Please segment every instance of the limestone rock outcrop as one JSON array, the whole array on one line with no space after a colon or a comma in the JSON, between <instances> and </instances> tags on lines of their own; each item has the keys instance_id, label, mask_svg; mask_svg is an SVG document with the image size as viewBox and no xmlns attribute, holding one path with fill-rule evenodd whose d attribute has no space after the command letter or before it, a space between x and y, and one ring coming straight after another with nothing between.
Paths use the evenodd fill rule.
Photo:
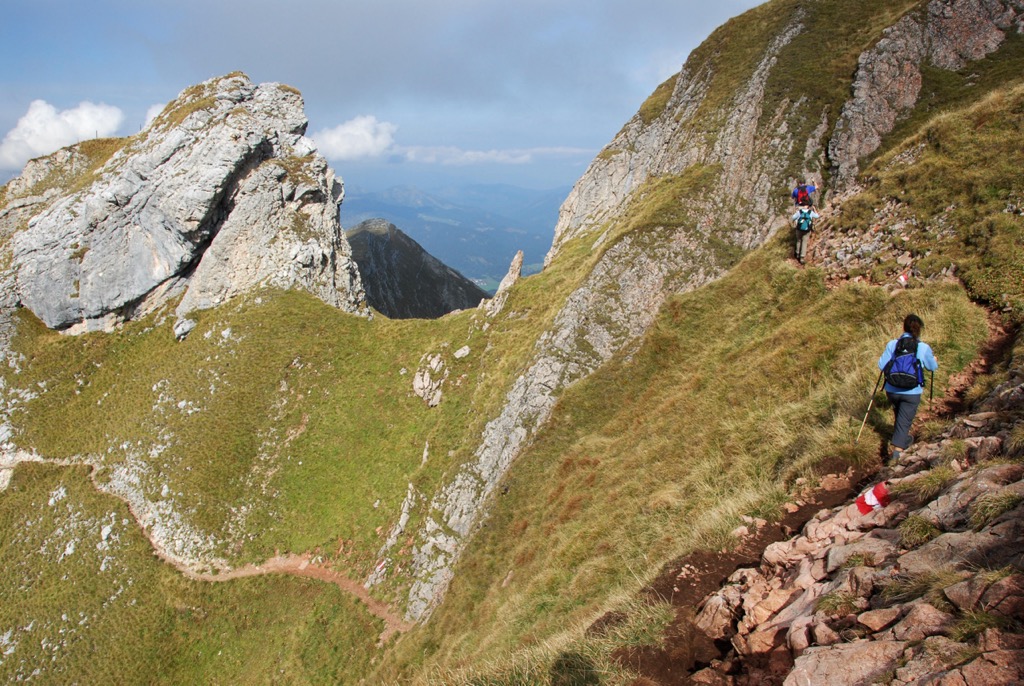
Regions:
<instances>
[{"instance_id":1,"label":"limestone rock outcrop","mask_svg":"<svg viewBox=\"0 0 1024 686\"><path fill-rule=\"evenodd\" d=\"M353 258L359 269L368 304L392 319L416 318L436 318L453 311L475 307L488 296L480 287L431 255L393 224L381 219L369 219L346 231L346 237L352 249Z\"/></svg>"},{"instance_id":2,"label":"limestone rock outcrop","mask_svg":"<svg viewBox=\"0 0 1024 686\"><path fill-rule=\"evenodd\" d=\"M829 145L829 154L837 187L850 185L859 170L858 160L878 149L884 136L893 130L900 116L905 115L917 104L922 85L922 67L929 65L952 72L993 52L1001 45L1009 31L1024 32L1024 4L1018 0L934 0L918 12L906 15L886 31L884 37L873 47L861 54L853 86L853 97L844 105Z\"/></svg>"},{"instance_id":3,"label":"limestone rock outcrop","mask_svg":"<svg viewBox=\"0 0 1024 686\"><path fill-rule=\"evenodd\" d=\"M299 92L279 84L254 85L244 74L233 74L188 88L142 132L128 139L83 144L29 164L20 179L10 182L0 223L11 237L12 268L16 276L18 300L52 328L72 332L107 329L182 294L177 313L180 319L194 309L210 307L258 285L303 288L332 305L354 313L364 307L361 282L336 214L344 188L305 133L307 122Z\"/></svg>"}]
</instances>

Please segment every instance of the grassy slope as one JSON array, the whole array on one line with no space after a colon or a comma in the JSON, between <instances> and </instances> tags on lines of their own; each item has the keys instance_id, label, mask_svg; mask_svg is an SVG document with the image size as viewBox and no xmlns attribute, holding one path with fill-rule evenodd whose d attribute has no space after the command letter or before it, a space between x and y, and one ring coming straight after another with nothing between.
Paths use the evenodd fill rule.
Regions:
<instances>
[{"instance_id":1,"label":"grassy slope","mask_svg":"<svg viewBox=\"0 0 1024 686\"><path fill-rule=\"evenodd\" d=\"M357 603L332 586L301 580L265 577L224 584L191 583L157 560L122 502L96 493L83 470L32 464L20 467L7 491L0 496L0 554L7 562L0 592L0 682L20 681L39 669L46 683L337 683L338 676L366 668L376 652L374 645L382 626ZM49 563L38 564L41 550Z\"/></svg>"},{"instance_id":2,"label":"grassy slope","mask_svg":"<svg viewBox=\"0 0 1024 686\"><path fill-rule=\"evenodd\" d=\"M915 267L928 277L954 263L973 297L1006 311L1013 320L1024 321L1024 179L1019 172L1024 164L1024 152L1019 143L1024 132L1024 85L1013 85L990 93L975 105L962 110L947 112L928 121L913 135L875 161L865 174L866 191L845 205L835 224L838 231L857 232L876 221L876 209L890 203L894 215L904 221L905 249L913 253ZM895 264L880 267L895 271Z\"/></svg>"},{"instance_id":3,"label":"grassy slope","mask_svg":"<svg viewBox=\"0 0 1024 686\"><path fill-rule=\"evenodd\" d=\"M879 289L850 286L827 292L819 270L795 270L783 259L789 247L778 240L748 257L720 282L670 302L634 357L616 361L565 393L534 447L521 457L507 483L508 493L495 501L493 515L459 568L449 597L428 626L401 640L396 659L424 672L498 662L512 652L542 645L560 648L579 639L580 629L656 572L667 559L696 548L722 546L741 513L775 516L793 481L830 457L850 461L874 459L878 440L851 444L877 372L873 362L908 310L920 313L927 323L927 337L943 363L936 385L970 361L986 333L984 314L955 286L930 286L891 297ZM871 421L881 435L889 430L887 413L879 410Z\"/></svg>"}]
</instances>

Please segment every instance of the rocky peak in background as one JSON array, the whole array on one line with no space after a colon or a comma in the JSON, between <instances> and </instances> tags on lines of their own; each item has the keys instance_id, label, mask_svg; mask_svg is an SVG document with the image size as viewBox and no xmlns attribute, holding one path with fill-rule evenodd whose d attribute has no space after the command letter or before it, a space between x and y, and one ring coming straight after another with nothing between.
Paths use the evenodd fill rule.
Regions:
<instances>
[{"instance_id":1,"label":"rocky peak in background","mask_svg":"<svg viewBox=\"0 0 1024 686\"><path fill-rule=\"evenodd\" d=\"M426 252L422 247L394 225L382 219L368 219L345 232L366 290L367 303L390 318L435 318L456 310L474 308L487 297L487 293L474 283Z\"/></svg>"},{"instance_id":2,"label":"rocky peak in background","mask_svg":"<svg viewBox=\"0 0 1024 686\"><path fill-rule=\"evenodd\" d=\"M188 332L188 312L211 307L258 285L305 289L330 304L353 313L363 307L362 285L337 218L344 187L305 134L307 122L299 92L279 84L254 85L245 75L236 73L185 89L144 131L130 138L89 141L29 163L22 175L7 186L7 207L0 214L0 235L10 236L16 297L49 327L74 333L109 328L180 296L178 334Z\"/></svg>"}]
</instances>

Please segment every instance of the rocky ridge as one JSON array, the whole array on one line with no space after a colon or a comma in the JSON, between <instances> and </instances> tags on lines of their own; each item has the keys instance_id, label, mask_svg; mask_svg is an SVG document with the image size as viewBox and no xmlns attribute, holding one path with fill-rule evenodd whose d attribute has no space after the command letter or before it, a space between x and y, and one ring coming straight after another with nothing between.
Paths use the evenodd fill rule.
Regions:
<instances>
[{"instance_id":1,"label":"rocky ridge","mask_svg":"<svg viewBox=\"0 0 1024 686\"><path fill-rule=\"evenodd\" d=\"M853 94L841 108L847 118L833 125L826 111L811 113L817 122L807 138L797 138L789 120L808 116L802 97L784 98L766 112L768 82L786 49L806 28L808 8L800 7L780 23L781 29L767 42L749 77L713 117L702 109L713 94L714 64L691 59L669 85L672 91L657 117L639 111L591 164L563 204L545 265L550 267L570 240L591 240L596 263L580 287L571 294L549 330L541 336L531 366L513 383L501 414L488 423L472 460L432 497L421 498L429 505L414 548L413 583L407 602L407 619L423 620L443 597L463 545L484 516L485 502L511 464L550 413L559 390L584 377L641 337L668 296L702 286L719 276L729 264L729 253L759 246L785 222L780 215L789 199L786 172L794 151L801 156L801 176L814 179L825 165L843 163L845 169L876 148L856 147L849 133L854 112L864 112L863 121L874 122L881 137L893 129L875 114L877 54L908 64L921 64L915 52L902 53L902 43L886 40L918 15L912 13L897 21L862 57ZM964 3L934 0L926 8L927 55L937 67L952 69L988 54L999 45L1004 29L1017 28L1017 2L970 1L966 10L972 21L954 21ZM616 239L615 222L635 211L660 179L706 177L679 202L674 221ZM705 119L718 123L717 135L707 136ZM916 101L916 93L900 102L909 110Z\"/></svg>"},{"instance_id":2,"label":"rocky ridge","mask_svg":"<svg viewBox=\"0 0 1024 686\"><path fill-rule=\"evenodd\" d=\"M1019 343L1002 381L969 415L958 418L941 436L916 444L895 463L869 479L857 501L818 512L795 537L767 546L758 566L738 569L724 585L701 602L695 623L707 643L728 646L691 676L691 683L738 686L744 684L962 684L1010 684L1024 679L1024 490L1024 361ZM877 492L879 483L890 493L873 507L867 491Z\"/></svg>"},{"instance_id":3,"label":"rocky ridge","mask_svg":"<svg viewBox=\"0 0 1024 686\"><path fill-rule=\"evenodd\" d=\"M828 154L836 187L841 188L853 182L859 170L859 160L878 150L886 134L892 131L900 117L905 115L916 106L922 85L922 67L926 64L948 71L956 71L996 50L1005 39L1007 31L1024 32L1024 4L1018 0L933 0L924 7L905 16L888 29L878 44L861 54L853 86L853 97L845 103L828 146Z\"/></svg>"},{"instance_id":4,"label":"rocky ridge","mask_svg":"<svg viewBox=\"0 0 1024 686\"><path fill-rule=\"evenodd\" d=\"M305 132L307 124L299 92L278 84L253 85L243 74L234 74L188 88L141 133L127 140L78 146L29 163L21 177L8 184L7 207L0 215L0 233L9 236L17 298L49 327L73 333L106 328L149 311L180 295L178 334L187 333L189 311L211 307L256 286L299 287L348 312L362 309L362 286L336 214L344 189Z\"/></svg>"}]
</instances>

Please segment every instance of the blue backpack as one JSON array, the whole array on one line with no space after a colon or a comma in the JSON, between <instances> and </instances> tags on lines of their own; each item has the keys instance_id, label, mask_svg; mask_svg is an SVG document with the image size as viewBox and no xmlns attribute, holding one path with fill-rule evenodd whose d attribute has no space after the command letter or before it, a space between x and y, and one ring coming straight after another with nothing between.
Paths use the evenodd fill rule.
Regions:
<instances>
[{"instance_id":1,"label":"blue backpack","mask_svg":"<svg viewBox=\"0 0 1024 686\"><path fill-rule=\"evenodd\" d=\"M918 341L911 336L904 336L897 340L893 356L886 364L883 370L886 382L893 387L904 389L911 389L925 386L925 381L922 364L917 357Z\"/></svg>"},{"instance_id":2,"label":"blue backpack","mask_svg":"<svg viewBox=\"0 0 1024 686\"><path fill-rule=\"evenodd\" d=\"M800 209L796 224L796 228L802 232L807 232L813 229L813 219L809 210Z\"/></svg>"}]
</instances>

